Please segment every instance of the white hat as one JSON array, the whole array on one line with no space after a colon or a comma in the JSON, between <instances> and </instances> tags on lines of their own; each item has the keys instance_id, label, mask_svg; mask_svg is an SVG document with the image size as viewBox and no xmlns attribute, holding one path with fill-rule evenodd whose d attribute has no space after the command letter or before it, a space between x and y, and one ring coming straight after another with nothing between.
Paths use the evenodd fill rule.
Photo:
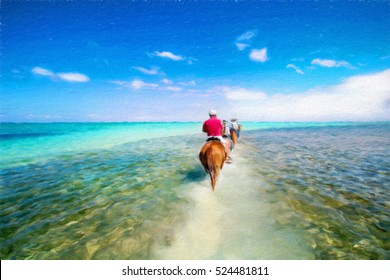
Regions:
<instances>
[{"instance_id":1,"label":"white hat","mask_svg":"<svg viewBox=\"0 0 390 280\"><path fill-rule=\"evenodd\" d=\"M209 115L213 116L217 115L217 111L215 110L209 110Z\"/></svg>"}]
</instances>

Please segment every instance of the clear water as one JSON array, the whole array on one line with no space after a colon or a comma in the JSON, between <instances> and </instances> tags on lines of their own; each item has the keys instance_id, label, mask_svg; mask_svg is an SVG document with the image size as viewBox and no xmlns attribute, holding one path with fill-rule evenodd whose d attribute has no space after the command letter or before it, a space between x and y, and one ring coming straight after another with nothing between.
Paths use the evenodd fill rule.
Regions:
<instances>
[{"instance_id":1,"label":"clear water","mask_svg":"<svg viewBox=\"0 0 390 280\"><path fill-rule=\"evenodd\" d=\"M245 123L240 143L233 152L234 163L225 166L213 194L209 181L196 156L205 136L200 131L201 123L144 123L98 124L1 124L0 247L0 259L389 259L390 202L390 123L369 124L345 123L322 124L282 123Z\"/></svg>"}]
</instances>

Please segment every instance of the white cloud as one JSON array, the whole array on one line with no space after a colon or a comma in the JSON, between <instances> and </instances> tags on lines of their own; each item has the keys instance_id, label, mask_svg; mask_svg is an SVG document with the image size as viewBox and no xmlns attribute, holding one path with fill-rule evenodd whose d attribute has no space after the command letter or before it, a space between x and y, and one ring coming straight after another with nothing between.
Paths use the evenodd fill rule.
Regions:
<instances>
[{"instance_id":1,"label":"white cloud","mask_svg":"<svg viewBox=\"0 0 390 280\"><path fill-rule=\"evenodd\" d=\"M318 65L324 67L330 68L335 67L341 67L352 68L352 65L349 63L345 61L339 61L327 59L323 59L315 58L317 59L313 59L311 62L312 65Z\"/></svg>"},{"instance_id":2,"label":"white cloud","mask_svg":"<svg viewBox=\"0 0 390 280\"><path fill-rule=\"evenodd\" d=\"M303 75L304 75L304 72L297 67L297 66L293 64L289 64L285 67L287 68L291 68L295 70L296 72L297 73Z\"/></svg>"},{"instance_id":3,"label":"white cloud","mask_svg":"<svg viewBox=\"0 0 390 280\"><path fill-rule=\"evenodd\" d=\"M361 121L390 120L390 69L385 71L373 74L361 76L354 76L347 79L338 85L312 89L301 93L291 94L276 94L272 95L259 91L252 91L240 88L225 88L221 91L227 103L224 107L226 111L239 112L240 119L260 121Z\"/></svg>"},{"instance_id":4,"label":"white cloud","mask_svg":"<svg viewBox=\"0 0 390 280\"><path fill-rule=\"evenodd\" d=\"M237 41L251 41L256 35L256 31L248 31L240 35L237 39Z\"/></svg>"},{"instance_id":5,"label":"white cloud","mask_svg":"<svg viewBox=\"0 0 390 280\"><path fill-rule=\"evenodd\" d=\"M71 82L86 82L90 81L90 78L87 76L83 74L77 73L59 73L55 76L64 81Z\"/></svg>"},{"instance_id":6,"label":"white cloud","mask_svg":"<svg viewBox=\"0 0 390 280\"><path fill-rule=\"evenodd\" d=\"M174 83L170 80L166 78L164 78L161 82L167 85L169 84L173 84Z\"/></svg>"},{"instance_id":7,"label":"white cloud","mask_svg":"<svg viewBox=\"0 0 390 280\"><path fill-rule=\"evenodd\" d=\"M135 79L131 81L125 81L117 80L111 81L112 83L124 88L129 88L138 90L144 88L159 88L159 85L154 83L148 83L143 81L139 79Z\"/></svg>"},{"instance_id":8,"label":"white cloud","mask_svg":"<svg viewBox=\"0 0 390 280\"><path fill-rule=\"evenodd\" d=\"M170 91L177 92L181 91L183 89L181 87L169 86L165 88Z\"/></svg>"},{"instance_id":9,"label":"white cloud","mask_svg":"<svg viewBox=\"0 0 390 280\"><path fill-rule=\"evenodd\" d=\"M148 69L141 67L134 67L132 68L144 74L149 75L157 75L158 73L158 69L154 68L150 69Z\"/></svg>"},{"instance_id":10,"label":"white cloud","mask_svg":"<svg viewBox=\"0 0 390 280\"><path fill-rule=\"evenodd\" d=\"M260 91L256 92L241 88L236 88L232 89L228 87L226 87L221 89L225 96L228 100L239 101L244 100L248 101L261 100L265 100L267 97L265 93Z\"/></svg>"},{"instance_id":11,"label":"white cloud","mask_svg":"<svg viewBox=\"0 0 390 280\"><path fill-rule=\"evenodd\" d=\"M129 83L125 81L115 80L110 82L120 86L125 86Z\"/></svg>"},{"instance_id":12,"label":"white cloud","mask_svg":"<svg viewBox=\"0 0 390 280\"><path fill-rule=\"evenodd\" d=\"M238 50L241 51L242 51L251 46L250 44L252 40L256 35L256 31L247 31L239 36L236 40L235 44Z\"/></svg>"},{"instance_id":13,"label":"white cloud","mask_svg":"<svg viewBox=\"0 0 390 280\"><path fill-rule=\"evenodd\" d=\"M178 84L185 86L196 86L196 82L192 80L193 81L185 82L181 82Z\"/></svg>"},{"instance_id":14,"label":"white cloud","mask_svg":"<svg viewBox=\"0 0 390 280\"><path fill-rule=\"evenodd\" d=\"M141 80L135 79L137 80L133 80L130 84L131 87L135 89L140 89L145 87L149 87L156 88L158 87L158 84L148 83L146 83Z\"/></svg>"},{"instance_id":15,"label":"white cloud","mask_svg":"<svg viewBox=\"0 0 390 280\"><path fill-rule=\"evenodd\" d=\"M265 62L267 59L267 48L262 48L264 49L253 49L250 54L250 59L254 61L261 62Z\"/></svg>"},{"instance_id":16,"label":"white cloud","mask_svg":"<svg viewBox=\"0 0 390 280\"><path fill-rule=\"evenodd\" d=\"M174 54L172 52L164 51L162 52L156 51L152 53L148 53L148 56L153 57L157 56L162 58L166 58L175 61L185 61L188 65L192 65L200 60L197 59L192 57L188 57Z\"/></svg>"},{"instance_id":17,"label":"white cloud","mask_svg":"<svg viewBox=\"0 0 390 280\"><path fill-rule=\"evenodd\" d=\"M197 59L192 57L188 57L186 58L187 60L187 64L191 65L194 64L194 63L200 61Z\"/></svg>"},{"instance_id":18,"label":"white cloud","mask_svg":"<svg viewBox=\"0 0 390 280\"><path fill-rule=\"evenodd\" d=\"M182 56L173 54L173 53L165 51L162 52L156 51L152 54L159 57L166 58L176 61L180 61L185 59Z\"/></svg>"},{"instance_id":19,"label":"white cloud","mask_svg":"<svg viewBox=\"0 0 390 280\"><path fill-rule=\"evenodd\" d=\"M52 77L56 76L55 75L52 71L39 67L34 67L32 70L33 73L37 75Z\"/></svg>"},{"instance_id":20,"label":"white cloud","mask_svg":"<svg viewBox=\"0 0 390 280\"><path fill-rule=\"evenodd\" d=\"M235 44L238 49L238 50L242 51L251 46L249 44L239 43L235 43Z\"/></svg>"},{"instance_id":21,"label":"white cloud","mask_svg":"<svg viewBox=\"0 0 390 280\"><path fill-rule=\"evenodd\" d=\"M83 74L79 73L55 73L47 69L46 69L39 67L35 67L32 69L32 73L43 76L50 77L54 79L57 79L62 80L68 82L89 82L90 78L87 76Z\"/></svg>"},{"instance_id":22,"label":"white cloud","mask_svg":"<svg viewBox=\"0 0 390 280\"><path fill-rule=\"evenodd\" d=\"M189 89L185 91L190 94L198 93L201 91L199 90L193 89ZM199 95L196 96L199 97Z\"/></svg>"}]
</instances>

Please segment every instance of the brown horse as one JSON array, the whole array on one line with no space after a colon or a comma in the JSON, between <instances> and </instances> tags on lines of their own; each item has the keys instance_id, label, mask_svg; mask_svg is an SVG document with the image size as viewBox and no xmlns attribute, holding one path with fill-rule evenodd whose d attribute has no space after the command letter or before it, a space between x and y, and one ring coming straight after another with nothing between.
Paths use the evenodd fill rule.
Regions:
<instances>
[{"instance_id":1,"label":"brown horse","mask_svg":"<svg viewBox=\"0 0 390 280\"><path fill-rule=\"evenodd\" d=\"M230 134L233 144L236 145L238 141L238 137L237 133L235 129L231 129L230 132ZM241 129L241 125L238 125L238 133L240 133Z\"/></svg>"},{"instance_id":2,"label":"brown horse","mask_svg":"<svg viewBox=\"0 0 390 280\"><path fill-rule=\"evenodd\" d=\"M210 176L211 181L212 191L214 191L217 179L225 161L227 157L227 153L226 153L224 145L220 141L216 141L212 140L212 141L207 142L202 146L199 154L199 158L205 170Z\"/></svg>"},{"instance_id":3,"label":"brown horse","mask_svg":"<svg viewBox=\"0 0 390 280\"><path fill-rule=\"evenodd\" d=\"M230 130L230 134L233 144L236 145L238 141L238 137L236 131L232 129Z\"/></svg>"}]
</instances>

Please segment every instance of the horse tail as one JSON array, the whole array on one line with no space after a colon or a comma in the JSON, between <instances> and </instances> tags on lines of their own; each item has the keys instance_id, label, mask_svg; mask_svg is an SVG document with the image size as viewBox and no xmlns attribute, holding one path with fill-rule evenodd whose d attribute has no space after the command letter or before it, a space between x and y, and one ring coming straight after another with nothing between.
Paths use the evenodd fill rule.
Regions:
<instances>
[{"instance_id":1,"label":"horse tail","mask_svg":"<svg viewBox=\"0 0 390 280\"><path fill-rule=\"evenodd\" d=\"M210 176L212 188L212 191L214 191L216 183L217 178L219 174L219 168L217 167L216 166L212 156L211 155L212 153L212 149L208 149L209 155L207 156L207 160L208 172Z\"/></svg>"}]
</instances>

